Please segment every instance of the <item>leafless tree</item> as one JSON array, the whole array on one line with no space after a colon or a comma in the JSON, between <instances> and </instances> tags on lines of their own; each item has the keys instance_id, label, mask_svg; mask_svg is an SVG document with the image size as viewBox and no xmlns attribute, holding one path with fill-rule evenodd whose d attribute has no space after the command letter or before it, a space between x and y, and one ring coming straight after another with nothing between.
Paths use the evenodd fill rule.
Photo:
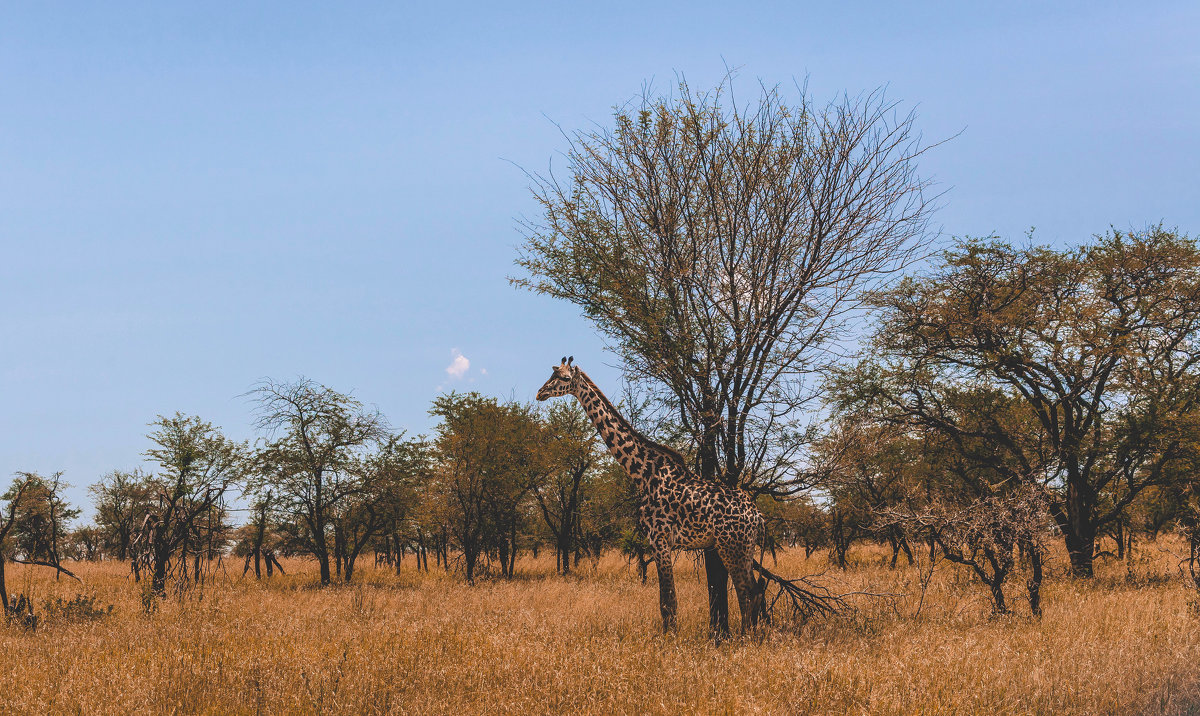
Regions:
<instances>
[{"instance_id":1,"label":"leafless tree","mask_svg":"<svg viewBox=\"0 0 1200 716\"><path fill-rule=\"evenodd\" d=\"M1031 574L1026 584L1031 612L1040 617L1040 588L1043 575L1045 549L1043 537L1050 520L1041 494L1024 487L1006 494L984 497L961 504L934 502L917 511L891 507L878 510L881 524L898 526L912 533L928 535L937 545L945 559L968 567L989 590L995 614L1006 614L1010 611L1005 598L1004 585L1016 566L1015 552L1019 551L1029 558Z\"/></svg>"}]
</instances>

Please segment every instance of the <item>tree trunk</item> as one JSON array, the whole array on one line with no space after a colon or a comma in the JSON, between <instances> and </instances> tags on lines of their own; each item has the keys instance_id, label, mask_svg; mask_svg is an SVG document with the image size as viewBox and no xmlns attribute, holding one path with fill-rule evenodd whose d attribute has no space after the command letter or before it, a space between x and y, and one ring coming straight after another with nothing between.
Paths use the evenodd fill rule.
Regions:
<instances>
[{"instance_id":1,"label":"tree trunk","mask_svg":"<svg viewBox=\"0 0 1200 716\"><path fill-rule=\"evenodd\" d=\"M704 548L704 560L709 600L710 636L716 640L730 635L728 595L729 575L715 548Z\"/></svg>"},{"instance_id":2,"label":"tree trunk","mask_svg":"<svg viewBox=\"0 0 1200 716\"><path fill-rule=\"evenodd\" d=\"M469 585L474 583L474 574L477 555L473 554L472 551L464 547L464 552L463 554L466 579Z\"/></svg>"},{"instance_id":3,"label":"tree trunk","mask_svg":"<svg viewBox=\"0 0 1200 716\"><path fill-rule=\"evenodd\" d=\"M442 528L442 533L438 548L440 552L442 560L442 564L444 571L448 572L449 570L448 556L449 548L449 538L447 533L447 529L444 525Z\"/></svg>"},{"instance_id":4,"label":"tree trunk","mask_svg":"<svg viewBox=\"0 0 1200 716\"><path fill-rule=\"evenodd\" d=\"M1066 517L1065 524L1061 525L1071 565L1072 575L1078 578L1091 578L1093 574L1093 563L1095 551L1095 543L1098 529L1095 523L1095 507L1094 500L1090 498L1090 489L1082 475L1069 474L1067 482Z\"/></svg>"},{"instance_id":5,"label":"tree trunk","mask_svg":"<svg viewBox=\"0 0 1200 716\"><path fill-rule=\"evenodd\" d=\"M1074 520L1072 521L1077 523L1064 530L1064 538L1070 560L1072 575L1078 578L1091 578L1093 574L1093 567L1095 544L1095 527L1087 523L1080 523Z\"/></svg>"},{"instance_id":6,"label":"tree trunk","mask_svg":"<svg viewBox=\"0 0 1200 716\"><path fill-rule=\"evenodd\" d=\"M844 523L844 517L840 510L834 509L833 522L831 530L831 540L833 544L835 565L844 571L847 567L846 555L849 545L849 540L845 534Z\"/></svg>"},{"instance_id":7,"label":"tree trunk","mask_svg":"<svg viewBox=\"0 0 1200 716\"><path fill-rule=\"evenodd\" d=\"M514 575L515 565L515 561L517 554L517 529L515 520L510 527L509 539L510 545L509 562L507 568L508 575L510 578Z\"/></svg>"},{"instance_id":8,"label":"tree trunk","mask_svg":"<svg viewBox=\"0 0 1200 716\"><path fill-rule=\"evenodd\" d=\"M993 596L995 614L1008 614L1003 591L1003 579L997 576L988 584Z\"/></svg>"},{"instance_id":9,"label":"tree trunk","mask_svg":"<svg viewBox=\"0 0 1200 716\"><path fill-rule=\"evenodd\" d=\"M118 534L118 544L117 548L118 556L118 560L125 561L127 557L129 544L131 538L128 531L120 531Z\"/></svg>"},{"instance_id":10,"label":"tree trunk","mask_svg":"<svg viewBox=\"0 0 1200 716\"><path fill-rule=\"evenodd\" d=\"M556 545L557 557L559 569L563 575L569 574L570 570L569 553L570 555L570 532L567 526L563 525L560 532L557 536Z\"/></svg>"},{"instance_id":11,"label":"tree trunk","mask_svg":"<svg viewBox=\"0 0 1200 716\"><path fill-rule=\"evenodd\" d=\"M508 572L508 559L509 545L506 537L498 540L499 544L497 545L499 552L499 556L501 564L502 577L506 578L510 576Z\"/></svg>"},{"instance_id":12,"label":"tree trunk","mask_svg":"<svg viewBox=\"0 0 1200 716\"><path fill-rule=\"evenodd\" d=\"M1029 544L1027 550L1032 568L1032 574L1027 583L1031 611L1034 616L1040 617L1042 613L1040 606L1040 589L1042 577L1043 556L1039 547L1034 544Z\"/></svg>"},{"instance_id":13,"label":"tree trunk","mask_svg":"<svg viewBox=\"0 0 1200 716\"><path fill-rule=\"evenodd\" d=\"M340 578L342 574L345 551L344 536L340 526L335 522L334 531L334 550L336 574Z\"/></svg>"},{"instance_id":14,"label":"tree trunk","mask_svg":"<svg viewBox=\"0 0 1200 716\"><path fill-rule=\"evenodd\" d=\"M318 511L312 522L313 528L313 545L319 565L321 585L326 586L331 583L331 577L328 547L325 532L325 525L322 514Z\"/></svg>"},{"instance_id":15,"label":"tree trunk","mask_svg":"<svg viewBox=\"0 0 1200 716\"><path fill-rule=\"evenodd\" d=\"M151 588L152 593L158 596L165 596L166 591L165 587L167 560L166 555L160 554L161 550L156 549L152 575Z\"/></svg>"}]
</instances>

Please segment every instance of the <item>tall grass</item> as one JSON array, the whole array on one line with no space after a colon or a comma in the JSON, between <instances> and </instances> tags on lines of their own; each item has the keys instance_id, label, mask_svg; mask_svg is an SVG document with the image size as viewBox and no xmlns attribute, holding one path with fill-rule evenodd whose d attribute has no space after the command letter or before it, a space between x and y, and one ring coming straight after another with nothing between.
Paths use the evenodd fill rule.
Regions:
<instances>
[{"instance_id":1,"label":"tall grass","mask_svg":"<svg viewBox=\"0 0 1200 716\"><path fill-rule=\"evenodd\" d=\"M93 619L43 619L37 631L0 627L0 713L674 713L1023 713L1110 714L1200 712L1200 624L1190 594L1168 558L1150 545L1132 565L1106 561L1090 583L1055 576L1044 587L1044 617L992 617L985 593L960 569L939 566L920 607L918 570L906 566L890 571L874 548L858 550L848 573L833 573L823 555L781 554L777 572L790 575L826 571L836 589L903 593L897 600L860 600L858 613L802 625L781 622L760 635L715 645L706 638L707 611L700 569L688 554L676 560L681 615L678 634L661 635L653 570L647 586L615 554L566 578L553 575L553 559L519 560L517 578L467 586L452 574L362 569L360 585L315 589L315 565L292 560L286 576L260 581L222 574L201 591L146 614L122 564L78 564L84 590L115 607L110 615ZM19 568L10 573L10 591L32 592L35 603L74 596L80 585Z\"/></svg>"}]
</instances>

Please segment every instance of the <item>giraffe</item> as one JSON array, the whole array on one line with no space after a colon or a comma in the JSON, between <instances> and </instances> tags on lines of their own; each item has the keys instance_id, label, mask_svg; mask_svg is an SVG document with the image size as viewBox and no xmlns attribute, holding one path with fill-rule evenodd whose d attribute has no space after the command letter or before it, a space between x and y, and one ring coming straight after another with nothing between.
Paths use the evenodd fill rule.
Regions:
<instances>
[{"instance_id":1,"label":"giraffe","mask_svg":"<svg viewBox=\"0 0 1200 716\"><path fill-rule=\"evenodd\" d=\"M762 589L754 580L754 549L764 525L763 518L749 495L738 488L700 478L687 467L685 460L678 452L650 440L636 431L588 376L565 356L536 395L538 401L570 394L578 399L610 452L630 476L640 492L637 514L638 522L651 547L658 574L661 617L664 631L671 631L676 625L677 605L673 574L673 550L714 547L729 573L737 594L743 634L756 622L761 609Z\"/></svg>"}]
</instances>

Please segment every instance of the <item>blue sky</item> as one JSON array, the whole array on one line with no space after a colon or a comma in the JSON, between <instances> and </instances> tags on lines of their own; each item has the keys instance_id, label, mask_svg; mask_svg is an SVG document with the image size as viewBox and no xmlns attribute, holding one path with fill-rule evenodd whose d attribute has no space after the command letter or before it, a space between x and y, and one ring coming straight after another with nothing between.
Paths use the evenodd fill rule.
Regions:
<instances>
[{"instance_id":1,"label":"blue sky","mask_svg":"<svg viewBox=\"0 0 1200 716\"><path fill-rule=\"evenodd\" d=\"M668 92L680 73L695 87L711 86L732 65L746 83L804 80L818 99L888 85L889 96L917 109L919 127L931 141L963 133L928 156L921 167L950 191L936 220L946 234L1021 236L1032 225L1041 241L1070 244L1102 231L1161 222L1200 233L1200 6L1194 3L956 3L328 3L47 3L0 3L0 472L65 470L75 503L86 501L84 488L107 470L140 465L147 423L160 413L197 413L239 438L254 438L244 393L258 378L307 376L377 405L398 429L427 430L427 406L439 390L459 388L530 400L556 358L570 352L602 385L616 387L616 374L593 332L571 307L510 288L518 216L535 212L521 168L543 171L564 145L559 131L601 123L647 81Z\"/></svg>"}]
</instances>

